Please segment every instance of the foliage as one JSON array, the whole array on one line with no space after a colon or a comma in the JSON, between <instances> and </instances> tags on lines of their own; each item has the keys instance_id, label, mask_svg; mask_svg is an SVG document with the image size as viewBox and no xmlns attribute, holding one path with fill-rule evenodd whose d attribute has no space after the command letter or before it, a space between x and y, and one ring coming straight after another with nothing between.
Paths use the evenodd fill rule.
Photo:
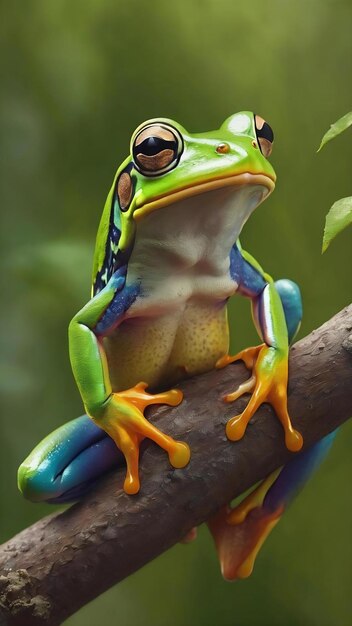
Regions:
<instances>
[{"instance_id":1,"label":"foliage","mask_svg":"<svg viewBox=\"0 0 352 626\"><path fill-rule=\"evenodd\" d=\"M327 214L324 231L323 244L322 251L325 252L331 242L336 236L339 233L345 228L352 223L352 196L343 198L335 202Z\"/></svg>"},{"instance_id":2,"label":"foliage","mask_svg":"<svg viewBox=\"0 0 352 626\"><path fill-rule=\"evenodd\" d=\"M344 277L351 264L351 246L344 236L329 252L329 260L319 254L321 239L317 224L323 217L322 207L341 195L341 189L350 185L351 159L344 141L329 160L313 156L319 130L342 109L347 111L352 100L351 0L335 2L262 0L179 0L175 2L139 0L75 0L33 0L27 8L16 0L2 2L1 39L1 209L2 297L1 318L2 340L0 355L2 402L0 473L1 536L4 540L53 508L26 503L16 489L16 468L29 451L47 432L83 411L70 369L67 350L67 324L89 295L92 250L100 214L116 168L126 154L132 132L143 120L161 115L174 118L194 133L214 128L235 111L251 109L266 118L276 133L272 161L279 177L276 190L248 221L241 242L275 278L290 277L301 285L304 303L303 335L309 332L342 308L350 298L350 285ZM346 496L346 477L352 473L350 446L351 426L346 425L329 458L278 525L263 550L251 580L231 586L222 581L210 539L203 528L196 543L176 547L98 599L68 621L68 626L107 626L118 621L119 626L268 626L324 626L349 624L351 615L352 499ZM257 342L247 301L238 297L231 305L232 350Z\"/></svg>"},{"instance_id":3,"label":"foliage","mask_svg":"<svg viewBox=\"0 0 352 626\"><path fill-rule=\"evenodd\" d=\"M350 112L345 115L337 120L334 124L331 125L329 130L324 134L317 152L318 152L322 149L324 145L336 137L343 132L352 125L352 112Z\"/></svg>"},{"instance_id":4,"label":"foliage","mask_svg":"<svg viewBox=\"0 0 352 626\"><path fill-rule=\"evenodd\" d=\"M324 253L334 238L343 230L352 223L352 196L337 200L330 209L326 217L323 239L322 252ZM352 124L352 112L351 111L336 121L324 135L319 146L318 153L324 145L349 128Z\"/></svg>"}]
</instances>

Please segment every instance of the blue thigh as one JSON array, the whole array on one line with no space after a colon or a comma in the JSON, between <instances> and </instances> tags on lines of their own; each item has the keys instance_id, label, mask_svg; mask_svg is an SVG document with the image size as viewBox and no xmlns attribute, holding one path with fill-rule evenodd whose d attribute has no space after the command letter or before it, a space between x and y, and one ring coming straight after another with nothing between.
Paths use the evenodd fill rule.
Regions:
<instances>
[{"instance_id":1,"label":"blue thigh","mask_svg":"<svg viewBox=\"0 0 352 626\"><path fill-rule=\"evenodd\" d=\"M114 466L121 465L123 461L121 454L114 443L86 414L65 424L50 434L42 441L36 447L20 466L18 472L18 485L20 490L27 499L34 501L46 501L52 503L59 503L77 500L87 493L98 478Z\"/></svg>"}]
</instances>

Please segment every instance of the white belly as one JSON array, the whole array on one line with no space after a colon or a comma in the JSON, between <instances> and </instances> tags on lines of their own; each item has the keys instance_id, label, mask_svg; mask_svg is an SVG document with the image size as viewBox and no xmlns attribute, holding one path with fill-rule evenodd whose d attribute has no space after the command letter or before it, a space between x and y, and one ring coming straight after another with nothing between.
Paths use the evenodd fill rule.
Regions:
<instances>
[{"instance_id":1,"label":"white belly","mask_svg":"<svg viewBox=\"0 0 352 626\"><path fill-rule=\"evenodd\" d=\"M224 303L229 297L235 293L237 286L235 282L227 275L220 277L212 277L204 275L196 276L184 276L176 275L170 280L163 280L155 283L150 291L143 291L130 308L125 315L125 319L142 316L149 317L158 317L168 314L174 314L176 318L181 320L184 312L189 305L201 305L216 306Z\"/></svg>"},{"instance_id":2,"label":"white belly","mask_svg":"<svg viewBox=\"0 0 352 626\"><path fill-rule=\"evenodd\" d=\"M128 264L127 284L141 282L141 294L127 313L127 317L145 316L181 311L190 303L222 303L234 294L238 286L231 278L229 269L231 248L237 239L243 225L257 200L258 190L244 187L236 190L226 188L190 198L155 211L147 216L137 224L134 248ZM249 190L252 195L244 201L243 195L249 195Z\"/></svg>"},{"instance_id":3,"label":"white belly","mask_svg":"<svg viewBox=\"0 0 352 626\"><path fill-rule=\"evenodd\" d=\"M155 389L177 381L186 374L193 375L213 368L218 358L227 353L229 340L226 311L226 300L236 292L238 285L230 277L230 251L251 211L258 203L258 194L262 197L262 188L249 186L235 189L229 187L190 198L152 212L137 223L134 247L128 263L127 284L141 284L141 293L125 314L122 323L105 340L111 380L114 390L125 389L141 380L146 382Z\"/></svg>"}]
</instances>

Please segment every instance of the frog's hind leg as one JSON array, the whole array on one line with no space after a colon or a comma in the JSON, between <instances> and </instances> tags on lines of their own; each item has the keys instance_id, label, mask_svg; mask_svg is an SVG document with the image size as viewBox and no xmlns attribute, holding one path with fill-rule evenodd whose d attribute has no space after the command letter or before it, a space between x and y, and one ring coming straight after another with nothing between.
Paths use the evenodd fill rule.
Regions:
<instances>
[{"instance_id":1,"label":"frog's hind leg","mask_svg":"<svg viewBox=\"0 0 352 626\"><path fill-rule=\"evenodd\" d=\"M274 472L255 489L235 508L224 507L208 522L208 526L213 536L219 557L222 573L225 579L232 580L248 577L252 572L256 556L268 535L278 522L288 505L325 457L329 451L337 431L335 431L306 450L298 454L281 469Z\"/></svg>"},{"instance_id":2,"label":"frog's hind leg","mask_svg":"<svg viewBox=\"0 0 352 626\"><path fill-rule=\"evenodd\" d=\"M82 415L58 428L41 441L19 467L18 474L18 485L20 490L26 498L34 502L45 501L51 503L60 503L78 500L90 490L98 478L111 469L124 463L122 454L118 451L112 439L86 415Z\"/></svg>"},{"instance_id":3,"label":"frog's hind leg","mask_svg":"<svg viewBox=\"0 0 352 626\"><path fill-rule=\"evenodd\" d=\"M242 502L239 506L232 510L225 506L208 524L215 541L224 577L230 579L246 577L251 573L256 555L272 528L277 524L292 493L302 482L302 477L310 473L313 462L321 456L321 450L325 450L327 444L319 443L310 450L300 454L281 470L273 473ZM291 343L298 330L302 316L302 306L299 287L291 281L284 279L275 282L275 289L280 298L285 318L288 341ZM262 345L242 351L234 357L225 356L221 361L220 366L239 359L243 360L248 369L253 370L251 377L234 392L226 397L226 401L233 401L241 395L254 390L257 381L254 370ZM253 284L258 277L256 271L246 264L246 271L251 273L245 276L244 283ZM263 324L257 310L254 306L254 318L259 331Z\"/></svg>"}]
</instances>

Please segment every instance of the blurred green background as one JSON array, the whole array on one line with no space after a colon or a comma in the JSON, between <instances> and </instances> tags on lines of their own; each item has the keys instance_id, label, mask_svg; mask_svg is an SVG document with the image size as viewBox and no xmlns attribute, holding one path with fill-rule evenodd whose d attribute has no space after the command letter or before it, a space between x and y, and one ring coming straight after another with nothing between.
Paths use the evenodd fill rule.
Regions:
<instances>
[{"instance_id":1,"label":"blurred green background","mask_svg":"<svg viewBox=\"0 0 352 626\"><path fill-rule=\"evenodd\" d=\"M277 189L266 205L262 205L246 226L241 243L276 277L291 277L302 286L305 314L301 337L351 301L351 230L342 233L324 256L320 254L324 216L334 200L351 194L351 133L341 136L317 155L315 151L330 123L351 109L352 41L351 34L352 6L350 0L271 1L181 0L177 2L122 0L34 1L24 4L11 0L2 3L1 38L1 163L2 339L0 384L2 388L1 537L3 541L53 508L25 502L16 489L16 466L48 431L81 413L81 401L70 371L67 347L67 323L89 296L91 263L95 234L104 201L116 168L127 153L131 133L138 124L151 116L173 117L194 133L218 127L229 114L251 108L269 121L277 135L272 160L278 175ZM290 509L264 547L250 580L233 584L223 583L210 539L204 528L194 545L177 546L67 620L68 626L93 625L193 626L228 625L345 626L352 623L352 499L350 495L352 424L344 427L328 460ZM234 301L231 317L234 350L256 341L247 302Z\"/></svg>"}]
</instances>

